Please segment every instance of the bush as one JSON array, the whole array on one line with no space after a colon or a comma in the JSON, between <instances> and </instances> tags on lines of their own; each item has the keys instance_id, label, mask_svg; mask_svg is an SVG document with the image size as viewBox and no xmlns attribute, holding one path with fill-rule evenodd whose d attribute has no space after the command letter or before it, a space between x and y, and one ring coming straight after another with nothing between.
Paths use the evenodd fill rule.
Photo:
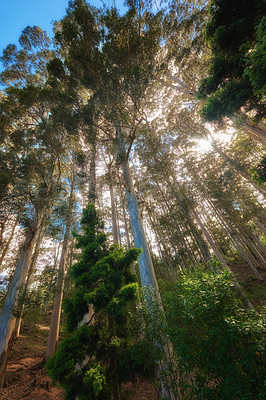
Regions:
<instances>
[{"instance_id":1,"label":"bush","mask_svg":"<svg viewBox=\"0 0 266 400\"><path fill-rule=\"evenodd\" d=\"M266 398L264 381L265 375L265 344L264 340L265 330L265 318L253 312L246 313L241 307L239 301L232 290L232 284L230 272L226 271L219 275L208 272L199 272L182 276L177 283L175 289L164 296L164 301L166 312L165 330L172 342L178 370L178 384L184 394L184 399L197 399L212 400L216 399L231 400L235 399L248 400L258 400Z\"/></svg>"},{"instance_id":2,"label":"bush","mask_svg":"<svg viewBox=\"0 0 266 400\"><path fill-rule=\"evenodd\" d=\"M66 391L66 400L74 400L78 396L80 400L108 400L119 397L120 385L134 378L135 374L146 373L148 366L150 371L154 370L149 355L149 347L141 345L141 327L140 322L136 315L136 308L135 303L138 299L138 287L135 276L130 273L130 264L137 261L140 250L131 248L128 252L117 246L108 246L105 234L99 231L100 223L97 213L93 205L89 205L83 212L83 217L81 221L83 235L77 235L77 246L83 250L78 262L70 268L70 273L75 280L76 290L72 297L64 300L67 330L72 334L60 344L55 355L48 360L46 366L53 383L59 382ZM79 323L88 312L89 304L93 304L93 316L92 321L81 326Z\"/></svg>"}]
</instances>

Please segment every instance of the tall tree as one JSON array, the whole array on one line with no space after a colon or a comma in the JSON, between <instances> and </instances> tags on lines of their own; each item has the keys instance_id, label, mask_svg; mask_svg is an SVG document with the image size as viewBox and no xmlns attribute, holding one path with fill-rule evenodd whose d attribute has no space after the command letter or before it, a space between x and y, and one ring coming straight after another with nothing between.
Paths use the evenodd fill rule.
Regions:
<instances>
[{"instance_id":1,"label":"tall tree","mask_svg":"<svg viewBox=\"0 0 266 400\"><path fill-rule=\"evenodd\" d=\"M247 114L249 110L256 114L256 120L259 122L264 115L263 96L265 96L265 69L258 68L259 60L257 54L259 51L262 41L262 33L265 23L263 19L265 12L265 2L260 0L251 3L245 0L224 1L214 0L210 3L209 10L209 18L205 32L211 48L211 63L209 69L208 77L203 80L198 91L198 98L207 98L206 104L202 110L203 116L208 120L215 120L225 116L230 116L243 110ZM266 141L266 133L262 130L261 134ZM262 85L258 89L258 82Z\"/></svg>"},{"instance_id":2,"label":"tall tree","mask_svg":"<svg viewBox=\"0 0 266 400\"><path fill-rule=\"evenodd\" d=\"M60 344L58 351L47 363L47 367L53 380L61 383L65 389L69 399L75 399L77 395L81 398L86 397L92 399L120 399L119 382L128 379L127 374L122 374L123 362L124 357L130 357L131 340L128 313L128 303L136 298L138 286L129 270L130 264L136 260L140 251L136 249L131 249L127 252L114 246L109 249L106 243L106 235L100 230L101 226L98 216L93 205L89 205L83 212L81 223L84 235L77 235L77 246L83 250L80 261L71 268L71 273L76 283L76 293L72 299L68 298L65 302L65 310L67 314L67 325L69 330L73 332L72 337ZM78 323L88 311L89 303L93 303L94 312L92 325L85 324L77 329ZM77 369L77 363L81 366Z\"/></svg>"}]
</instances>

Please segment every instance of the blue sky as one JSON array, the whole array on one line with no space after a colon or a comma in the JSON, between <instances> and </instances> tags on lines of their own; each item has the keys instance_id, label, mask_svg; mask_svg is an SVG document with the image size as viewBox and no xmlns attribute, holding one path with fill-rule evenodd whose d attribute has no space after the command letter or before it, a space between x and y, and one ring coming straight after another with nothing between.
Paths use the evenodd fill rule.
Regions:
<instances>
[{"instance_id":1,"label":"blue sky","mask_svg":"<svg viewBox=\"0 0 266 400\"><path fill-rule=\"evenodd\" d=\"M49 37L52 37L52 29L53 25L52 22L62 18L65 14L65 10L68 5L68 0L0 0L0 56L4 48L11 43L17 44L22 30L29 25L31 26L36 25L47 31ZM90 3L95 6L101 7L102 5L101 0L91 0ZM122 9L123 0L117 0L116 3L118 8ZM113 4L113 0L106 0L105 3L110 5Z\"/></svg>"}]
</instances>

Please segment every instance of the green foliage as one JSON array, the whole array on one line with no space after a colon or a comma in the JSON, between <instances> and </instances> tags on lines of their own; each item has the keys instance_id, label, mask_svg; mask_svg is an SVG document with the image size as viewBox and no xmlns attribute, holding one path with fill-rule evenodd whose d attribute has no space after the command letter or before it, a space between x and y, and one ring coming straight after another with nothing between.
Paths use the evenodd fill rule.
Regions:
<instances>
[{"instance_id":1,"label":"green foliage","mask_svg":"<svg viewBox=\"0 0 266 400\"><path fill-rule=\"evenodd\" d=\"M260 186L264 183L266 182L266 156L265 156L256 167L251 168L250 173L251 171L251 179L257 183Z\"/></svg>"},{"instance_id":2,"label":"green foliage","mask_svg":"<svg viewBox=\"0 0 266 400\"><path fill-rule=\"evenodd\" d=\"M140 250L132 249L126 252L115 245L108 248L106 241L106 235L100 231L100 224L95 207L91 203L83 212L83 216L81 220L83 235L75 234L77 241L77 247L82 249L80 260L72 267L70 272L76 283L76 291L73 297L65 299L63 307L67 315L66 319L68 331L72 332L72 336L61 343L57 352L47 363L47 368L54 383L58 381L66 389L66 400L75 399L77 394L82 399L110 399L118 384L129 379L134 374L144 370L147 363L149 364L149 372L155 369L151 367L151 362L147 357L149 350L140 344L139 334L140 330L140 324L135 316L135 303L138 293L138 285L135 281L136 277L130 273L130 264L137 260ZM89 304L93 304L93 316L89 322L78 328L78 324L89 311ZM139 350L143 351L141 357L137 354Z\"/></svg>"},{"instance_id":3,"label":"green foliage","mask_svg":"<svg viewBox=\"0 0 266 400\"><path fill-rule=\"evenodd\" d=\"M104 368L96 364L96 365L92 366L85 374L83 381L84 385L90 390L92 389L96 397L103 389L106 383L106 379L104 373Z\"/></svg>"},{"instance_id":4,"label":"green foliage","mask_svg":"<svg viewBox=\"0 0 266 400\"><path fill-rule=\"evenodd\" d=\"M209 272L202 272L185 275L178 280L175 290L165 295L166 321L166 331L172 343L178 366L179 384L187 399L264 399L265 395L264 379L265 375L265 340L265 318L253 312L246 314L241 308L238 300L232 290L232 284L229 271L226 271L219 275L214 275Z\"/></svg>"},{"instance_id":5,"label":"green foliage","mask_svg":"<svg viewBox=\"0 0 266 400\"><path fill-rule=\"evenodd\" d=\"M266 29L266 17L264 17L260 23L257 28L257 42L255 47L248 56L250 61L249 60L248 66L245 71L249 78L255 94L259 98L260 98L266 95L266 33L265 35Z\"/></svg>"},{"instance_id":6,"label":"green foliage","mask_svg":"<svg viewBox=\"0 0 266 400\"><path fill-rule=\"evenodd\" d=\"M205 33L211 49L211 56L210 65L207 77L203 79L198 90L198 98L206 100L202 110L202 114L208 121L220 119L225 116L229 116L238 111L244 106L247 110L255 110L257 114L255 118L259 119L263 117L263 106L262 101L265 94L265 55L265 20L262 18L265 12L265 2L261 0L251 2L244 0L212 0L209 7L209 20L206 26Z\"/></svg>"}]
</instances>

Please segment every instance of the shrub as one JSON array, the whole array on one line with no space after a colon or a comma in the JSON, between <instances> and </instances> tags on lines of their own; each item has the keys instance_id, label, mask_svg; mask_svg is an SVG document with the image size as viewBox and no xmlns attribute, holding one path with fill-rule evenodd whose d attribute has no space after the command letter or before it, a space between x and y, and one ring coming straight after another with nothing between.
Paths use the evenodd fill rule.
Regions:
<instances>
[{"instance_id":1,"label":"shrub","mask_svg":"<svg viewBox=\"0 0 266 400\"><path fill-rule=\"evenodd\" d=\"M232 288L230 271L226 271L218 275L208 272L199 272L182 276L178 281L174 290L164 295L164 301L166 312L165 330L172 342L178 370L178 384L184 394L184 399L197 399L212 400L216 399L231 400L261 400L265 398L265 357L265 319L263 315L258 315L253 311L248 313L243 310Z\"/></svg>"}]
</instances>

